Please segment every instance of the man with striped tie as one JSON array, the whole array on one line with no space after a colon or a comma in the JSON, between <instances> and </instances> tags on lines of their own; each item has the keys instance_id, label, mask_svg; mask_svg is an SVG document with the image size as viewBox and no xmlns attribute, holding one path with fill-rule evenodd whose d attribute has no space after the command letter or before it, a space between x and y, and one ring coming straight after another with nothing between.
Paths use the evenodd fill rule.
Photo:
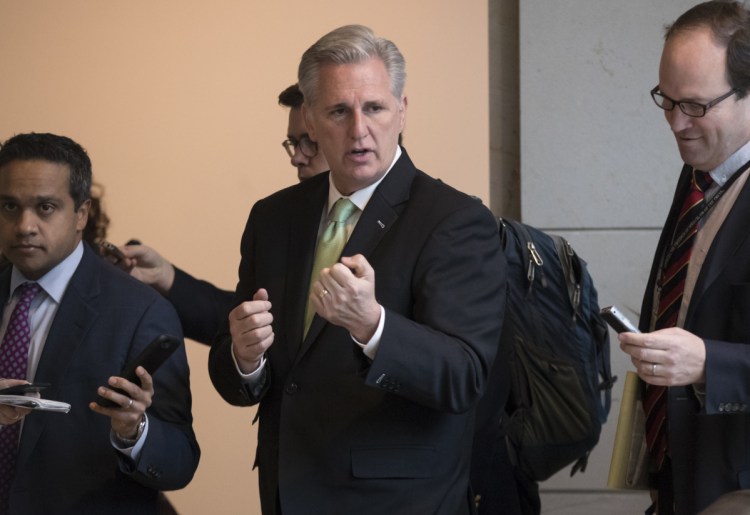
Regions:
<instances>
[{"instance_id":1,"label":"man with striped tie","mask_svg":"<svg viewBox=\"0 0 750 515\"><path fill-rule=\"evenodd\" d=\"M646 385L643 401L646 414L646 439L649 449L653 504L647 513L670 514L691 514L702 510L725 492L750 488L750 286L750 185L746 185L750 156L750 11L737 1L709 1L691 8L667 29L659 72L659 83L651 92L655 104L663 110L685 164L656 252L642 308L640 324L641 334L622 333L619 340Z\"/></svg>"}]
</instances>

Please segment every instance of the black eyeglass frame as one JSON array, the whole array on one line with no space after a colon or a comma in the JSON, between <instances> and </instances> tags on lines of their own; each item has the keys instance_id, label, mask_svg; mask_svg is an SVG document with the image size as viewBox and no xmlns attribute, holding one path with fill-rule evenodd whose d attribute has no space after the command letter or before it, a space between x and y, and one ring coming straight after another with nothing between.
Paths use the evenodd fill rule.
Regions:
<instances>
[{"instance_id":1,"label":"black eyeglass frame","mask_svg":"<svg viewBox=\"0 0 750 515\"><path fill-rule=\"evenodd\" d=\"M317 143L310 139L307 135L303 135L299 140L294 140L293 138L289 138L283 141L282 145L291 159L293 158L297 147L299 148L302 154L308 158L312 158L316 156L318 152L318 148Z\"/></svg>"},{"instance_id":2,"label":"black eyeglass frame","mask_svg":"<svg viewBox=\"0 0 750 515\"><path fill-rule=\"evenodd\" d=\"M740 90L733 88L727 93L716 98L705 104L687 101L677 101L665 95L659 91L659 85L656 85L650 92L652 98L655 104L660 108L666 111L672 111L675 106L679 106L680 109L685 115L697 118L705 116L707 111L719 103L735 94L740 92ZM700 114L693 114L686 111L686 105L701 109ZM671 103L671 107L668 108L658 102L657 97L659 97Z\"/></svg>"}]
</instances>

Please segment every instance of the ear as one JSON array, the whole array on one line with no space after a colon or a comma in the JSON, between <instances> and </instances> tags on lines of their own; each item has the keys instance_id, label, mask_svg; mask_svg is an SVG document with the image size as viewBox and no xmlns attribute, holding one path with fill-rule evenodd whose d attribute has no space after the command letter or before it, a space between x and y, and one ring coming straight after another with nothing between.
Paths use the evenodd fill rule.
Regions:
<instances>
[{"instance_id":1,"label":"ear","mask_svg":"<svg viewBox=\"0 0 750 515\"><path fill-rule=\"evenodd\" d=\"M308 135L313 141L317 141L316 130L314 125L313 118L311 110L308 106L307 102L304 102L301 107L303 118L304 119Z\"/></svg>"},{"instance_id":2,"label":"ear","mask_svg":"<svg viewBox=\"0 0 750 515\"><path fill-rule=\"evenodd\" d=\"M408 99L406 96L402 96L399 110L400 122L400 131L398 132L403 132L405 125L405 120L406 112L408 105Z\"/></svg>"},{"instance_id":3,"label":"ear","mask_svg":"<svg viewBox=\"0 0 750 515\"><path fill-rule=\"evenodd\" d=\"M76 212L77 221L76 222L76 228L77 232L82 232L85 227L88 221L89 212L91 204L90 199L83 202Z\"/></svg>"}]
</instances>

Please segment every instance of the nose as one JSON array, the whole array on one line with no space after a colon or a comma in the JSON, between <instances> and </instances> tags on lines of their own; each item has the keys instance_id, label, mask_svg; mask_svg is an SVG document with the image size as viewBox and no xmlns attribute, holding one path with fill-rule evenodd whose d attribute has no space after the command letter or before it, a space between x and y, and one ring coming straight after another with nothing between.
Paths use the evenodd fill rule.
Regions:
<instances>
[{"instance_id":1,"label":"nose","mask_svg":"<svg viewBox=\"0 0 750 515\"><path fill-rule=\"evenodd\" d=\"M362 139L367 136L368 132L366 118L361 110L355 109L352 115L352 122L351 131L353 139L358 140Z\"/></svg>"},{"instance_id":2,"label":"nose","mask_svg":"<svg viewBox=\"0 0 750 515\"><path fill-rule=\"evenodd\" d=\"M21 235L31 235L36 233L37 229L37 218L33 211L29 209L23 209L20 214L17 225L17 232Z\"/></svg>"},{"instance_id":3,"label":"nose","mask_svg":"<svg viewBox=\"0 0 750 515\"><path fill-rule=\"evenodd\" d=\"M665 111L665 117L672 131L676 133L691 127L693 123L693 118L685 114L676 105L675 108L670 111Z\"/></svg>"},{"instance_id":4,"label":"nose","mask_svg":"<svg viewBox=\"0 0 750 515\"><path fill-rule=\"evenodd\" d=\"M301 150L299 145L294 147L294 154L292 158L291 157L291 162L292 166L297 167L303 166L309 164L309 158L303 154Z\"/></svg>"}]
</instances>

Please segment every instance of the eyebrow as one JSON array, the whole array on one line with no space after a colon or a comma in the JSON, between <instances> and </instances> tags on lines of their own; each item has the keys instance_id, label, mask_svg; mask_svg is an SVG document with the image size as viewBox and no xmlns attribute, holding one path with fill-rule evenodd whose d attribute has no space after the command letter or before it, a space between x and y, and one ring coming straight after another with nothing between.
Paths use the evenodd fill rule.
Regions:
<instances>
[{"instance_id":1,"label":"eyebrow","mask_svg":"<svg viewBox=\"0 0 750 515\"><path fill-rule=\"evenodd\" d=\"M61 203L62 201L61 197L40 195L32 197L35 203ZM14 201L18 202L21 200L17 197L12 195L0 195L0 200L5 201Z\"/></svg>"}]
</instances>

